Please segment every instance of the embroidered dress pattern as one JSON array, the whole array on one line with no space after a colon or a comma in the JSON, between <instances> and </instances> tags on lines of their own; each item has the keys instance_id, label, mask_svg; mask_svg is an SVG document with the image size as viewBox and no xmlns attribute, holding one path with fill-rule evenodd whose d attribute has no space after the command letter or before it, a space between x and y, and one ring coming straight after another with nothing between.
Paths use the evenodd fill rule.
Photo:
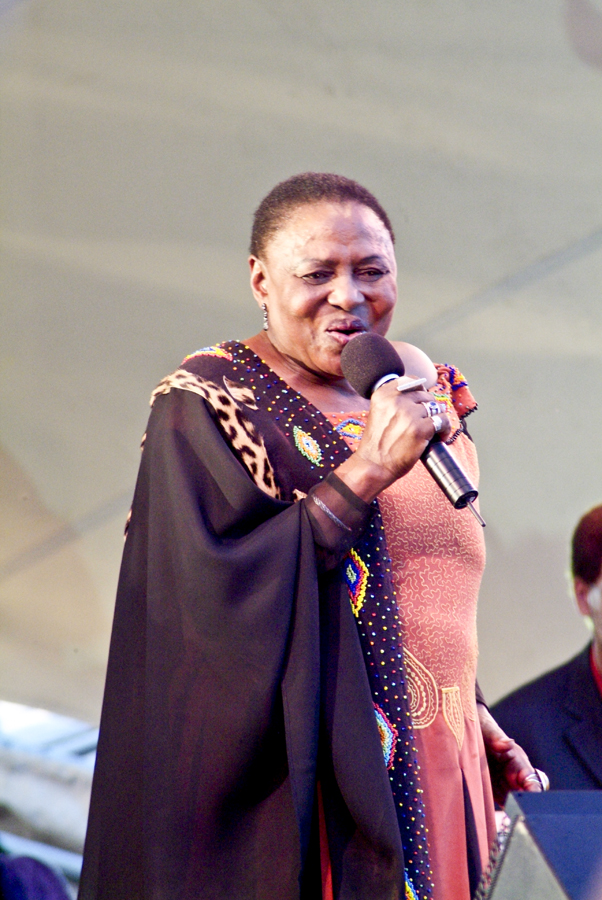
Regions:
<instances>
[{"instance_id":1,"label":"embroidered dress pattern","mask_svg":"<svg viewBox=\"0 0 602 900\"><path fill-rule=\"evenodd\" d=\"M296 425L293 428L294 441L297 448L306 458L316 466L322 466L322 452L319 445L315 439L305 431Z\"/></svg>"},{"instance_id":2,"label":"embroidered dress pattern","mask_svg":"<svg viewBox=\"0 0 602 900\"><path fill-rule=\"evenodd\" d=\"M382 746L385 763L389 770L392 766L395 758L396 744L398 737L397 729L391 724L382 710L374 703L376 718Z\"/></svg>"},{"instance_id":3,"label":"embroidered dress pattern","mask_svg":"<svg viewBox=\"0 0 602 900\"><path fill-rule=\"evenodd\" d=\"M460 694L460 690L458 686L442 687L442 709L443 715L458 744L458 749L461 750L464 738L465 725L464 720L464 716Z\"/></svg>"},{"instance_id":4,"label":"embroidered dress pattern","mask_svg":"<svg viewBox=\"0 0 602 900\"><path fill-rule=\"evenodd\" d=\"M404 656L410 701L410 709L414 728L424 728L431 724L435 719L439 708L437 683L427 668L405 647Z\"/></svg>"},{"instance_id":5,"label":"embroidered dress pattern","mask_svg":"<svg viewBox=\"0 0 602 900\"><path fill-rule=\"evenodd\" d=\"M402 614L407 677L413 694L412 711L415 728L423 729L429 726L439 711L443 711L443 688L458 687L458 700L465 716L473 717L475 703L474 688L477 656L476 623L476 600L485 558L483 535L478 525L433 492L430 477L421 465L383 492L379 500L395 562L391 574ZM459 462L471 473L472 444L464 436ZM458 742L459 733L450 704L456 701L448 697L445 721Z\"/></svg>"},{"instance_id":6,"label":"embroidered dress pattern","mask_svg":"<svg viewBox=\"0 0 602 900\"><path fill-rule=\"evenodd\" d=\"M348 588L351 604L354 614L357 616L362 607L364 602L369 572L367 567L356 551L352 549L343 561L343 575Z\"/></svg>"}]
</instances>

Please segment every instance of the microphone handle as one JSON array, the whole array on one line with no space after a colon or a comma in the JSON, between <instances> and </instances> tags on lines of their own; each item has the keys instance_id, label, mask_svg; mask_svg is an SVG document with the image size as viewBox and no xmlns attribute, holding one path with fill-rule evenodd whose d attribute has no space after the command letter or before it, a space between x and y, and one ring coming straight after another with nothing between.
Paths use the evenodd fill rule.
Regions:
<instances>
[{"instance_id":1,"label":"microphone handle","mask_svg":"<svg viewBox=\"0 0 602 900\"><path fill-rule=\"evenodd\" d=\"M456 509L463 509L477 498L478 492L471 483L463 470L454 458L444 443L436 441L429 444L420 458L426 468L449 500Z\"/></svg>"}]
</instances>

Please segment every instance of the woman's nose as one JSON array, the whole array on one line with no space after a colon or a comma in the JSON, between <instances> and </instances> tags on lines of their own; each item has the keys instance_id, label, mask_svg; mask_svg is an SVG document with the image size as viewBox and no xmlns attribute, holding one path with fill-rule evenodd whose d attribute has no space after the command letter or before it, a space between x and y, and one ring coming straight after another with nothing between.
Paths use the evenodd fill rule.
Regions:
<instances>
[{"instance_id":1,"label":"woman's nose","mask_svg":"<svg viewBox=\"0 0 602 900\"><path fill-rule=\"evenodd\" d=\"M352 309L365 302L365 298L353 276L339 275L331 284L331 289L328 299L331 304L347 310Z\"/></svg>"}]
</instances>

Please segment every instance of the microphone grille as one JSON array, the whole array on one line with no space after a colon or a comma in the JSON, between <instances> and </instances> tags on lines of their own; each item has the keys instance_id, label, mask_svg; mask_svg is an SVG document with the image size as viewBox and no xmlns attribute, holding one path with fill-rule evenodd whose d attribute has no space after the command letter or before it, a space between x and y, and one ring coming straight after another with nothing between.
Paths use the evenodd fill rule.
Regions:
<instances>
[{"instance_id":1,"label":"microphone grille","mask_svg":"<svg viewBox=\"0 0 602 900\"><path fill-rule=\"evenodd\" d=\"M379 379L389 374L403 375L405 371L404 365L397 352L387 339L375 333L366 332L353 338L345 345L341 355L341 365L344 376L358 394L366 398L370 398L374 386Z\"/></svg>"}]
</instances>

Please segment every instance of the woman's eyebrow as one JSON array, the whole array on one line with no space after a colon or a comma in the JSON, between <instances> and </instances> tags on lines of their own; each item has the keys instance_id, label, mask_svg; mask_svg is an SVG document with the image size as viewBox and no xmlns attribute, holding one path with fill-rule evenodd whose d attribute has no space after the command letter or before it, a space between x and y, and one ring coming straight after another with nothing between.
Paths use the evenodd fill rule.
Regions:
<instances>
[{"instance_id":1,"label":"woman's eyebrow","mask_svg":"<svg viewBox=\"0 0 602 900\"><path fill-rule=\"evenodd\" d=\"M368 256L361 259L358 264L363 264L373 262L378 262L384 265L387 263L384 257L378 254Z\"/></svg>"},{"instance_id":2,"label":"woman's eyebrow","mask_svg":"<svg viewBox=\"0 0 602 900\"><path fill-rule=\"evenodd\" d=\"M338 264L338 261L333 259L309 258L300 259L299 265L319 265L334 266ZM372 262L378 262L384 265L386 262L384 257L378 254L374 254L363 258L356 262L355 265L360 265Z\"/></svg>"},{"instance_id":3,"label":"woman's eyebrow","mask_svg":"<svg viewBox=\"0 0 602 900\"><path fill-rule=\"evenodd\" d=\"M300 265L306 264L313 265L328 265L333 266L336 264L336 260L318 258L305 258L300 261Z\"/></svg>"}]
</instances>

